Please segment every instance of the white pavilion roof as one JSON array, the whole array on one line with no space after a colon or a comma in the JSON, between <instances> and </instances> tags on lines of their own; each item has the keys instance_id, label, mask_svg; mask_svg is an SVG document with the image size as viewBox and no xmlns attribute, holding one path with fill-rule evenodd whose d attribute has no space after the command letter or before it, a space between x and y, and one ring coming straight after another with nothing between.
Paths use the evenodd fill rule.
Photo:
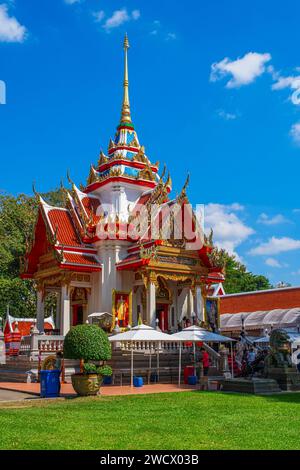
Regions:
<instances>
[{"instance_id":1,"label":"white pavilion roof","mask_svg":"<svg viewBox=\"0 0 300 470\"><path fill-rule=\"evenodd\" d=\"M235 314L230 314L230 313L221 315L220 320L221 325L221 330L241 330L243 321L245 329L254 329L266 327L279 327L286 328L300 325L300 307L298 308L286 309L276 309L265 311L246 312L242 312Z\"/></svg>"}]
</instances>

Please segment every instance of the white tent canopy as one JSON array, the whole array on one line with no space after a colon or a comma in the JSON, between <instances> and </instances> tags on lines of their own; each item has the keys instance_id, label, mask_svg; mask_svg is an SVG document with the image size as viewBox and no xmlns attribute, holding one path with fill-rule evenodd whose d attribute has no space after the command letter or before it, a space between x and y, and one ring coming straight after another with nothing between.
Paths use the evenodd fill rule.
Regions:
<instances>
[{"instance_id":1,"label":"white tent canopy","mask_svg":"<svg viewBox=\"0 0 300 470\"><path fill-rule=\"evenodd\" d=\"M196 342L213 342L218 343L229 342L232 344L233 339L228 337L223 336L206 330L203 328L196 326L193 326L186 328L179 332L171 335L174 341L180 342L179 355L179 374L178 383L180 388L181 376L182 348L181 343L184 342L193 342L194 354L194 362L196 362L195 357L196 356L195 345ZM196 369L196 363L195 366Z\"/></svg>"},{"instance_id":2,"label":"white tent canopy","mask_svg":"<svg viewBox=\"0 0 300 470\"><path fill-rule=\"evenodd\" d=\"M289 337L289 342L292 343L296 344L300 344L300 334L296 332L292 332L286 331ZM257 344L264 343L269 343L270 341L270 337L269 335L267 336L261 337L254 340L253 343L259 343Z\"/></svg>"},{"instance_id":3,"label":"white tent canopy","mask_svg":"<svg viewBox=\"0 0 300 470\"><path fill-rule=\"evenodd\" d=\"M174 341L178 341L203 342L218 342L216 343L225 342L230 342L234 341L233 339L222 335L217 334L196 326L191 326L183 330L172 335L171 336Z\"/></svg>"},{"instance_id":4,"label":"white tent canopy","mask_svg":"<svg viewBox=\"0 0 300 470\"><path fill-rule=\"evenodd\" d=\"M136 342L157 343L158 346L162 342L170 341L174 341L171 335L166 334L156 330L148 325L141 324L129 330L122 333L117 334L108 338L110 342L122 342L131 343L131 386L133 386L134 363L133 359L134 347L134 343ZM157 351L158 371L159 369L159 346L157 347ZM150 362L151 360L151 353L150 355ZM150 363L150 369L151 367L151 361Z\"/></svg>"},{"instance_id":5,"label":"white tent canopy","mask_svg":"<svg viewBox=\"0 0 300 470\"><path fill-rule=\"evenodd\" d=\"M161 332L147 325L142 324L135 327L125 332L109 337L110 342L126 342L130 341L145 342L154 342L171 341L175 340L169 335Z\"/></svg>"}]
</instances>

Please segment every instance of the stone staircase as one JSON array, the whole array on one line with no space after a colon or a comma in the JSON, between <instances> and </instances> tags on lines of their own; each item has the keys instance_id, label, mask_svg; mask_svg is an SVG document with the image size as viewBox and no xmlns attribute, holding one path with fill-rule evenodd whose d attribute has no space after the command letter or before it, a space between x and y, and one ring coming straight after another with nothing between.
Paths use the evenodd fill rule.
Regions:
<instances>
[{"instance_id":1,"label":"stone staircase","mask_svg":"<svg viewBox=\"0 0 300 470\"><path fill-rule=\"evenodd\" d=\"M178 379L178 363L179 359L178 352L164 352L159 355L159 383L177 383ZM117 386L121 384L121 374L117 372L122 370L122 384L130 384L131 355L130 352L124 352L117 350L113 351L113 355L112 359L109 363L114 371L114 382ZM157 371L157 356L152 354L151 363L151 375L149 369L150 362L149 355L145 355L142 353L134 353L134 372L136 376L143 377L145 384L148 380L148 374L152 376L154 382ZM187 365L191 365L190 355L187 352L182 355L182 369Z\"/></svg>"},{"instance_id":2,"label":"stone staircase","mask_svg":"<svg viewBox=\"0 0 300 470\"><path fill-rule=\"evenodd\" d=\"M0 364L0 382L9 382L19 383L38 382L38 361L31 360L27 357L23 356L16 357L11 357L7 358L6 364ZM66 382L70 383L72 374L79 370L79 361L75 361L65 360L65 372Z\"/></svg>"},{"instance_id":3,"label":"stone staircase","mask_svg":"<svg viewBox=\"0 0 300 470\"><path fill-rule=\"evenodd\" d=\"M159 355L159 383L178 383L179 352L175 350L176 351L165 351ZM120 385L122 380L123 385L130 383L131 369L131 355L129 351L123 352L120 350L114 350L113 353L112 359L109 363L114 371L114 384ZM134 353L134 374L143 378L146 384L148 380L149 366L149 356L142 353ZM188 365L193 365L193 357L190 350L184 350L182 353L182 361L181 380L183 384L184 367ZM151 369L152 381L157 372L157 356L152 354ZM211 367L209 371L209 376L218 376L219 372L215 367ZM117 371L123 371L121 380L121 374Z\"/></svg>"}]
</instances>

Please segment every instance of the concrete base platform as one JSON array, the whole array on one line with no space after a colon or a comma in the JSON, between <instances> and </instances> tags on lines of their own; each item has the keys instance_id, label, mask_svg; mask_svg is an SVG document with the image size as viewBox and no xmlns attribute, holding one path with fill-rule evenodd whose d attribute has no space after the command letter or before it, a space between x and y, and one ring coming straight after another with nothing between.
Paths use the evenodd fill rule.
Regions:
<instances>
[{"instance_id":1,"label":"concrete base platform","mask_svg":"<svg viewBox=\"0 0 300 470\"><path fill-rule=\"evenodd\" d=\"M223 383L222 391L227 392L233 392L255 394L267 394L280 393L281 390L276 380L260 378L251 378L253 379L245 378L236 378L234 379L225 379Z\"/></svg>"},{"instance_id":2,"label":"concrete base platform","mask_svg":"<svg viewBox=\"0 0 300 470\"><path fill-rule=\"evenodd\" d=\"M271 379L276 380L281 390L286 391L300 391L300 375L297 369L293 367L293 368L289 367L281 368L273 368L268 368L268 378Z\"/></svg>"}]
</instances>

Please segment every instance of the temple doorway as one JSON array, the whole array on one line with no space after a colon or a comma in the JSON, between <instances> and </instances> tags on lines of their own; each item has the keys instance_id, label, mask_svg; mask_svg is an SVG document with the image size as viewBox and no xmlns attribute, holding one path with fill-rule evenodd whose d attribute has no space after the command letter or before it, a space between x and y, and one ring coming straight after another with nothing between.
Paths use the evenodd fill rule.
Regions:
<instances>
[{"instance_id":1,"label":"temple doorway","mask_svg":"<svg viewBox=\"0 0 300 470\"><path fill-rule=\"evenodd\" d=\"M158 320L159 327L163 332L167 332L169 329L169 308L172 303L172 299L171 292L168 286L167 282L163 277L159 276L158 279L158 288L156 292L156 317Z\"/></svg>"},{"instance_id":2,"label":"temple doorway","mask_svg":"<svg viewBox=\"0 0 300 470\"><path fill-rule=\"evenodd\" d=\"M87 306L87 290L84 288L75 288L72 294L72 323L71 321L72 326L76 326L84 323L85 313Z\"/></svg>"},{"instance_id":3,"label":"temple doorway","mask_svg":"<svg viewBox=\"0 0 300 470\"><path fill-rule=\"evenodd\" d=\"M169 327L169 305L167 304L157 304L157 306L156 315L159 322L159 327L163 332L168 331Z\"/></svg>"},{"instance_id":4,"label":"temple doorway","mask_svg":"<svg viewBox=\"0 0 300 470\"><path fill-rule=\"evenodd\" d=\"M83 306L81 305L73 305L73 311L72 322L72 326L76 326L80 324L83 324Z\"/></svg>"}]
</instances>

